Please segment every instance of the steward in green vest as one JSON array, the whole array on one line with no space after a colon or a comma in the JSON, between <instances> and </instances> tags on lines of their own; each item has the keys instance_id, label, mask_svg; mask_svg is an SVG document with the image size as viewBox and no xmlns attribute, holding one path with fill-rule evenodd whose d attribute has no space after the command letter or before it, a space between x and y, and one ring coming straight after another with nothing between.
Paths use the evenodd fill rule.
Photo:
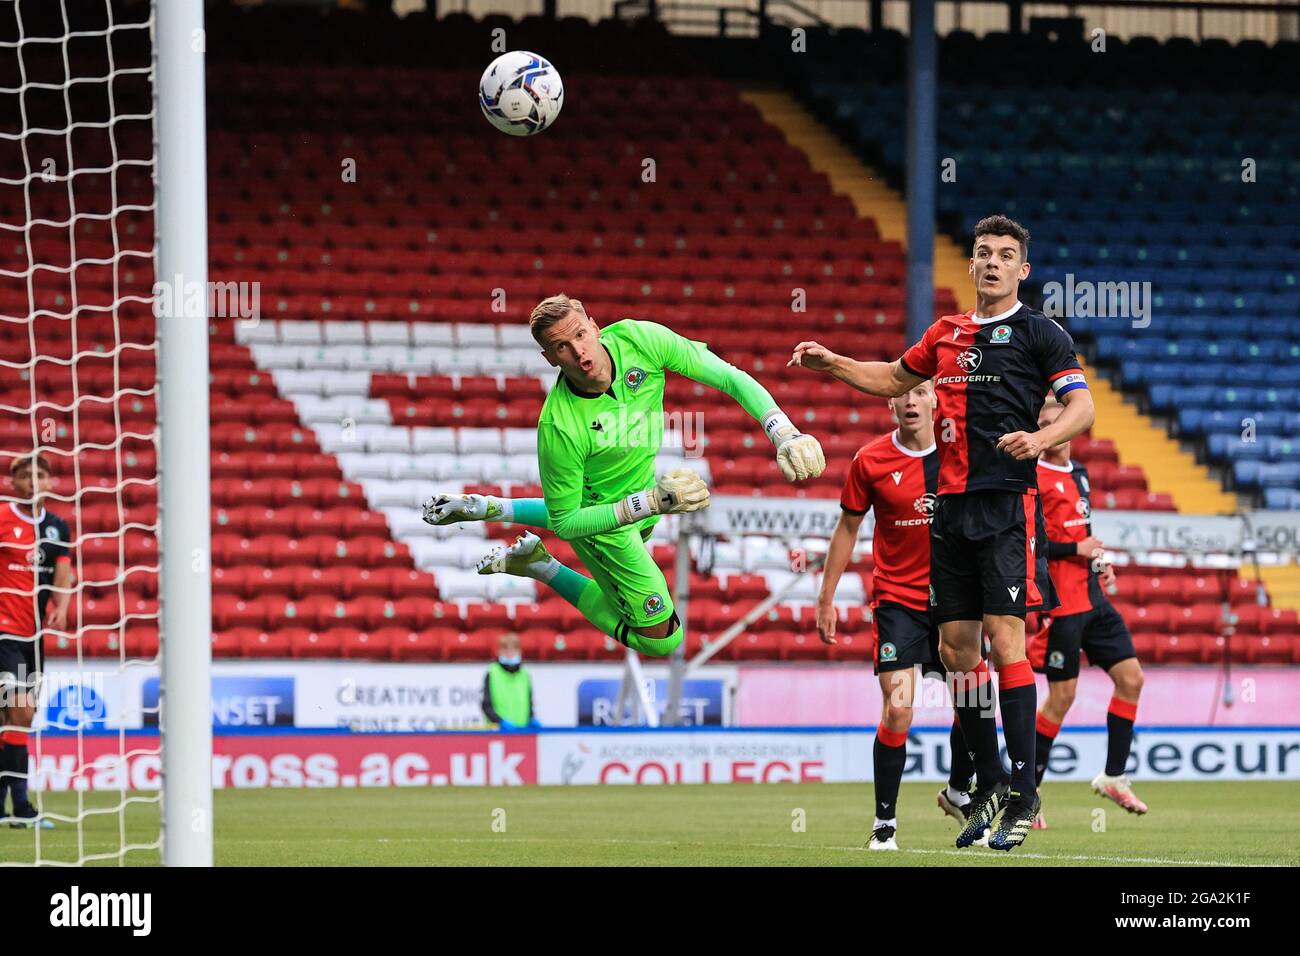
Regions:
<instances>
[{"instance_id":1,"label":"steward in green vest","mask_svg":"<svg viewBox=\"0 0 1300 956\"><path fill-rule=\"evenodd\" d=\"M533 711L532 689L530 676L523 668L520 642L517 635L509 633L501 636L498 645L498 659L489 665L484 685L482 707L487 720L507 730L540 727Z\"/></svg>"}]
</instances>

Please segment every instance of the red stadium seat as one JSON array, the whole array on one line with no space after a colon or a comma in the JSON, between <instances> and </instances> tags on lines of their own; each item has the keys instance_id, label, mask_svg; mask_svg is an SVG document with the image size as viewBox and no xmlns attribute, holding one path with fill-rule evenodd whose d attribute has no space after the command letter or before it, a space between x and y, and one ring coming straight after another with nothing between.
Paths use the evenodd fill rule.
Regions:
<instances>
[{"instance_id":1,"label":"red stadium seat","mask_svg":"<svg viewBox=\"0 0 1300 956\"><path fill-rule=\"evenodd\" d=\"M481 630L476 632L465 630L457 633L448 643L446 650L447 660L471 660L487 662L494 658L496 651L495 638L497 633Z\"/></svg>"},{"instance_id":2,"label":"red stadium seat","mask_svg":"<svg viewBox=\"0 0 1300 956\"><path fill-rule=\"evenodd\" d=\"M828 646L828 655L831 661L872 661L874 653L874 632L863 630L855 634L843 634L837 633L836 638L837 644Z\"/></svg>"},{"instance_id":3,"label":"red stadium seat","mask_svg":"<svg viewBox=\"0 0 1300 956\"><path fill-rule=\"evenodd\" d=\"M569 626L562 632L552 634L549 640L544 642L538 650L538 656L541 661L586 660L590 658L592 646L598 632L588 625L584 626ZM603 634L599 639L603 640Z\"/></svg>"},{"instance_id":4,"label":"red stadium seat","mask_svg":"<svg viewBox=\"0 0 1300 956\"><path fill-rule=\"evenodd\" d=\"M243 642L243 656L251 658L265 657L274 658L288 658L291 654L291 648L299 632L306 634L305 630L300 628L283 628L269 631L259 631L252 629L241 631Z\"/></svg>"},{"instance_id":5,"label":"red stadium seat","mask_svg":"<svg viewBox=\"0 0 1300 956\"><path fill-rule=\"evenodd\" d=\"M242 657L244 653L244 643L254 638L258 632L253 629L245 628L238 628L227 630L214 630L212 634L212 657Z\"/></svg>"},{"instance_id":6,"label":"red stadium seat","mask_svg":"<svg viewBox=\"0 0 1300 956\"><path fill-rule=\"evenodd\" d=\"M376 659L381 660L390 659L392 655L392 636L391 629L380 629L373 632L361 631L349 631L342 636L341 654L345 658Z\"/></svg>"},{"instance_id":7,"label":"red stadium seat","mask_svg":"<svg viewBox=\"0 0 1300 956\"><path fill-rule=\"evenodd\" d=\"M132 623L125 628L123 634L123 644L125 655L129 658L139 658L148 659L155 658L159 652L159 631L157 626L151 623Z\"/></svg>"},{"instance_id":8,"label":"red stadium seat","mask_svg":"<svg viewBox=\"0 0 1300 956\"><path fill-rule=\"evenodd\" d=\"M1154 650L1154 659L1156 663L1195 663L1201 660L1200 636L1195 634L1161 636L1156 639Z\"/></svg>"},{"instance_id":9,"label":"red stadium seat","mask_svg":"<svg viewBox=\"0 0 1300 956\"><path fill-rule=\"evenodd\" d=\"M456 638L457 632L451 628L435 627L420 631L407 631L400 637L394 635L393 648L393 657L399 661L438 661L446 659L446 649Z\"/></svg>"},{"instance_id":10,"label":"red stadium seat","mask_svg":"<svg viewBox=\"0 0 1300 956\"><path fill-rule=\"evenodd\" d=\"M347 629L341 628L333 628L322 631L297 631L291 641L290 652L294 658L338 658L341 654L344 635Z\"/></svg>"},{"instance_id":11,"label":"red stadium seat","mask_svg":"<svg viewBox=\"0 0 1300 956\"><path fill-rule=\"evenodd\" d=\"M782 659L789 661L823 661L829 659L830 645L824 644L816 632L792 631L779 632L781 644Z\"/></svg>"},{"instance_id":12,"label":"red stadium seat","mask_svg":"<svg viewBox=\"0 0 1300 956\"><path fill-rule=\"evenodd\" d=\"M760 632L746 631L735 638L723 652L728 659L737 660L780 660L782 645L780 632L770 631Z\"/></svg>"},{"instance_id":13,"label":"red stadium seat","mask_svg":"<svg viewBox=\"0 0 1300 956\"><path fill-rule=\"evenodd\" d=\"M515 625L521 630L536 628L558 631L561 626L564 608L569 605L561 599L552 599L536 604L524 604L515 606Z\"/></svg>"},{"instance_id":14,"label":"red stadium seat","mask_svg":"<svg viewBox=\"0 0 1300 956\"><path fill-rule=\"evenodd\" d=\"M1293 645L1297 642L1295 637L1287 635L1285 636L1251 636L1235 638L1233 642L1233 651L1234 659L1240 659L1243 655L1247 662L1254 664L1288 664L1292 661Z\"/></svg>"},{"instance_id":15,"label":"red stadium seat","mask_svg":"<svg viewBox=\"0 0 1300 956\"><path fill-rule=\"evenodd\" d=\"M1173 633L1202 632L1218 632L1222 626L1222 606L1206 604L1195 604L1174 610L1170 618L1170 625Z\"/></svg>"}]
</instances>

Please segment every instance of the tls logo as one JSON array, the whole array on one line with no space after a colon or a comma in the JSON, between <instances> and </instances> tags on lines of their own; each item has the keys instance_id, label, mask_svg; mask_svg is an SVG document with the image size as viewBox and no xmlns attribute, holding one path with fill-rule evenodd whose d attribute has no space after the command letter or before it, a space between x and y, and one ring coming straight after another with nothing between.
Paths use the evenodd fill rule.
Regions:
<instances>
[{"instance_id":1,"label":"tls logo","mask_svg":"<svg viewBox=\"0 0 1300 956\"><path fill-rule=\"evenodd\" d=\"M1047 666L1054 669L1062 669L1064 666L1064 655L1062 651L1054 650L1049 654L1048 659Z\"/></svg>"},{"instance_id":2,"label":"tls logo","mask_svg":"<svg viewBox=\"0 0 1300 956\"><path fill-rule=\"evenodd\" d=\"M891 662L897 660L897 647L891 642L886 642L880 645L880 658L882 662Z\"/></svg>"},{"instance_id":3,"label":"tls logo","mask_svg":"<svg viewBox=\"0 0 1300 956\"><path fill-rule=\"evenodd\" d=\"M637 389L645 380L647 376L646 372L638 367L634 367L627 372L624 379L627 387L633 390Z\"/></svg>"},{"instance_id":4,"label":"tls logo","mask_svg":"<svg viewBox=\"0 0 1300 956\"><path fill-rule=\"evenodd\" d=\"M999 325L992 333L990 340L991 344L1003 344L1009 341L1013 332L1010 327L1005 325Z\"/></svg>"}]
</instances>

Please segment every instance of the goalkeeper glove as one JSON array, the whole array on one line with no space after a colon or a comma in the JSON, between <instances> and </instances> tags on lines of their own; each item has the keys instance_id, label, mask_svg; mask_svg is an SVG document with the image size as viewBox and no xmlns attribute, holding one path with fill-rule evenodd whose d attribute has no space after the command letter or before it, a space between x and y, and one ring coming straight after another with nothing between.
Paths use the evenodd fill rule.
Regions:
<instances>
[{"instance_id":1,"label":"goalkeeper glove","mask_svg":"<svg viewBox=\"0 0 1300 956\"><path fill-rule=\"evenodd\" d=\"M655 514L680 513L700 510L709 504L709 490L702 478L691 469L681 468L667 472L650 490L635 493L616 503L615 508L620 524L630 524Z\"/></svg>"},{"instance_id":2,"label":"goalkeeper glove","mask_svg":"<svg viewBox=\"0 0 1300 956\"><path fill-rule=\"evenodd\" d=\"M764 428L777 451L777 464L788 482L819 477L825 469L825 458L820 444L813 436L800 433L785 415L778 410L767 416L764 421Z\"/></svg>"}]
</instances>

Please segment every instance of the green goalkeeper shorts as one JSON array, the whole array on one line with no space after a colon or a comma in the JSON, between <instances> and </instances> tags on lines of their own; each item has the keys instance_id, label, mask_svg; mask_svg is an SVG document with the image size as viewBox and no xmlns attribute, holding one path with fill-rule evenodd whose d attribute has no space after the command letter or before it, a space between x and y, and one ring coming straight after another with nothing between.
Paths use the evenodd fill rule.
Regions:
<instances>
[{"instance_id":1,"label":"green goalkeeper shorts","mask_svg":"<svg viewBox=\"0 0 1300 956\"><path fill-rule=\"evenodd\" d=\"M605 595L615 606L623 622L633 629L645 628L668 620L673 615L673 603L663 574L646 546L654 527L650 525L642 528L631 526L573 540L569 542Z\"/></svg>"}]
</instances>

